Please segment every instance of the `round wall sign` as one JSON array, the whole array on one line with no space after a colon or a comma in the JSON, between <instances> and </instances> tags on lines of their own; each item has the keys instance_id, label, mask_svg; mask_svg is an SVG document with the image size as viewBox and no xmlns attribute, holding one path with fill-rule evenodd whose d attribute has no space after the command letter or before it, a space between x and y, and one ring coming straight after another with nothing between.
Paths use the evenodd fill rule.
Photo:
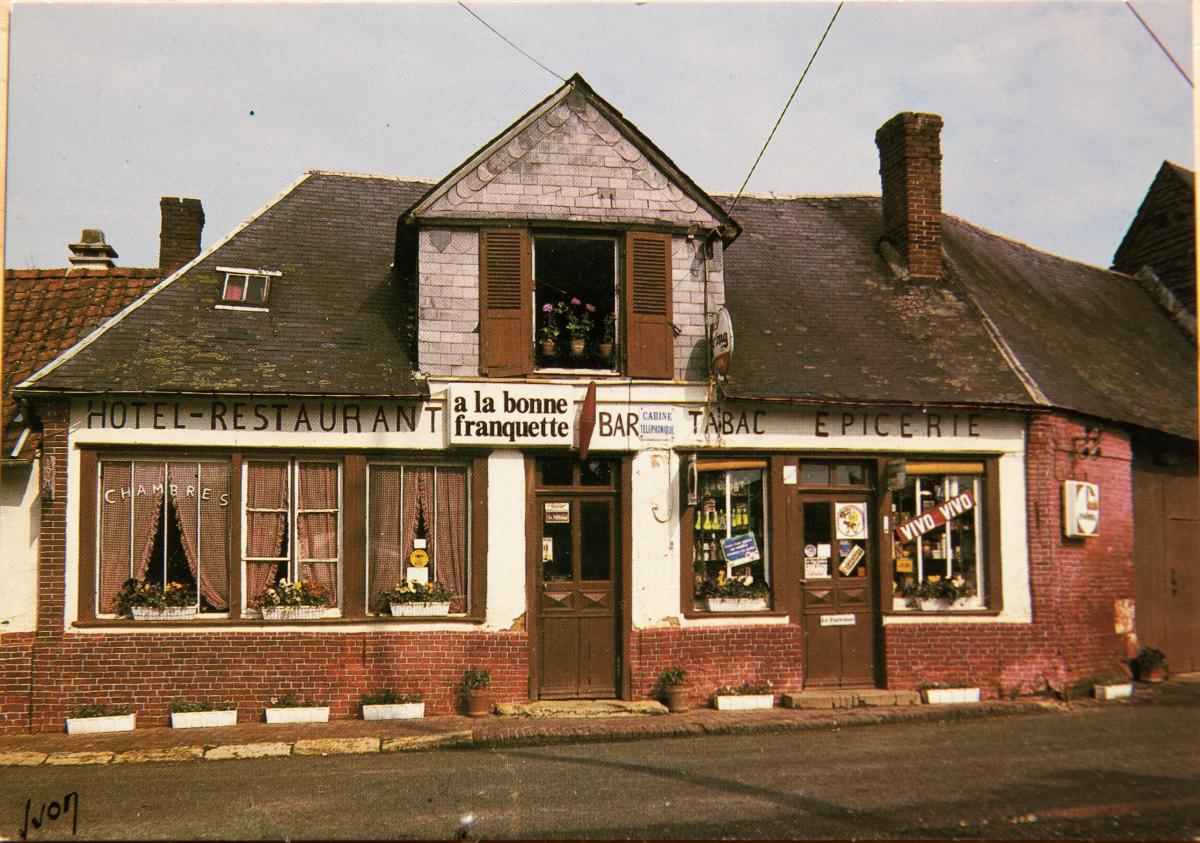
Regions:
<instances>
[{"instance_id":1,"label":"round wall sign","mask_svg":"<svg viewBox=\"0 0 1200 843\"><path fill-rule=\"evenodd\" d=\"M429 555L427 551L423 549L414 549L410 554L408 562L410 566L418 568L423 568L427 566L429 562Z\"/></svg>"}]
</instances>

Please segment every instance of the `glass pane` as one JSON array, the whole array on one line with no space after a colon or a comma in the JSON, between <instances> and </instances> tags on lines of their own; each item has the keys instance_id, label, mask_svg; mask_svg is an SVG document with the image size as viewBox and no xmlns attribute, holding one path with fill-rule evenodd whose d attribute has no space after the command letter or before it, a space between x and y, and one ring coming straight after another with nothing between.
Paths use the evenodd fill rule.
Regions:
<instances>
[{"instance_id":1,"label":"glass pane","mask_svg":"<svg viewBox=\"0 0 1200 843\"><path fill-rule=\"evenodd\" d=\"M839 463L834 465L835 475L834 484L839 486L854 485L865 485L867 481L867 474L866 465L862 463Z\"/></svg>"},{"instance_id":2,"label":"glass pane","mask_svg":"<svg viewBox=\"0 0 1200 843\"><path fill-rule=\"evenodd\" d=\"M247 494L246 503L247 508L286 510L288 497L288 467L286 463L271 463L249 462L246 469Z\"/></svg>"},{"instance_id":3,"label":"glass pane","mask_svg":"<svg viewBox=\"0 0 1200 843\"><path fill-rule=\"evenodd\" d=\"M829 485L829 465L825 463L802 462L800 465L800 483L806 485Z\"/></svg>"},{"instance_id":4,"label":"glass pane","mask_svg":"<svg viewBox=\"0 0 1200 843\"><path fill-rule=\"evenodd\" d=\"M200 496L196 534L195 555L199 562L199 590L202 601L215 610L228 610L229 556L229 537L230 523L229 500L230 468L229 464L201 463L200 468Z\"/></svg>"},{"instance_id":5,"label":"glass pane","mask_svg":"<svg viewBox=\"0 0 1200 843\"><path fill-rule=\"evenodd\" d=\"M131 574L130 538L130 514L132 495L130 488L131 468L129 462L102 462L100 467L99 502L100 509L99 530L99 591L98 612L105 613L115 611L112 602L125 580L129 579Z\"/></svg>"},{"instance_id":6,"label":"glass pane","mask_svg":"<svg viewBox=\"0 0 1200 843\"><path fill-rule=\"evenodd\" d=\"M302 513L297 516L298 556L300 560L319 560L336 559L338 555L338 531L337 515L333 513Z\"/></svg>"},{"instance_id":7,"label":"glass pane","mask_svg":"<svg viewBox=\"0 0 1200 843\"><path fill-rule=\"evenodd\" d=\"M572 459L556 459L547 458L539 460L542 486L571 486L573 482Z\"/></svg>"},{"instance_id":8,"label":"glass pane","mask_svg":"<svg viewBox=\"0 0 1200 843\"><path fill-rule=\"evenodd\" d=\"M261 304L265 303L267 297L266 292L267 291L268 279L264 277L252 276L248 281L245 297L246 302L252 304Z\"/></svg>"},{"instance_id":9,"label":"glass pane","mask_svg":"<svg viewBox=\"0 0 1200 843\"><path fill-rule=\"evenodd\" d=\"M911 475L904 489L895 493L893 499L895 528L894 583L895 593L913 607L946 608L965 605L978 606L981 602L981 540L980 531L983 503L980 499L982 485L976 475Z\"/></svg>"},{"instance_id":10,"label":"glass pane","mask_svg":"<svg viewBox=\"0 0 1200 843\"><path fill-rule=\"evenodd\" d=\"M224 291L224 300L231 302L239 302L243 300L245 288L246 276L240 275L228 275Z\"/></svg>"},{"instance_id":11,"label":"glass pane","mask_svg":"<svg viewBox=\"0 0 1200 843\"><path fill-rule=\"evenodd\" d=\"M612 530L611 507L607 501L586 501L579 504L580 512L581 580L606 581L611 579L612 559Z\"/></svg>"},{"instance_id":12,"label":"glass pane","mask_svg":"<svg viewBox=\"0 0 1200 843\"><path fill-rule=\"evenodd\" d=\"M466 610L467 578L467 535L469 520L469 511L467 497L467 479L465 470L438 468L435 476L436 496L432 541L433 575L435 579L454 594L451 611L460 612Z\"/></svg>"},{"instance_id":13,"label":"glass pane","mask_svg":"<svg viewBox=\"0 0 1200 843\"><path fill-rule=\"evenodd\" d=\"M543 524L543 545L542 549L543 567L543 580L548 581L564 581L573 579L573 568L571 523Z\"/></svg>"},{"instance_id":14,"label":"glass pane","mask_svg":"<svg viewBox=\"0 0 1200 843\"><path fill-rule=\"evenodd\" d=\"M369 467L368 484L368 582L371 596L368 605L373 609L378 606L377 595L401 580L401 564L402 550L400 525L401 515L401 468L395 465L373 465Z\"/></svg>"},{"instance_id":15,"label":"glass pane","mask_svg":"<svg viewBox=\"0 0 1200 843\"><path fill-rule=\"evenodd\" d=\"M581 463L581 485L586 486L600 486L607 487L612 485L613 479L613 466L611 461L594 459Z\"/></svg>"},{"instance_id":16,"label":"glass pane","mask_svg":"<svg viewBox=\"0 0 1200 843\"><path fill-rule=\"evenodd\" d=\"M286 536L287 519L285 513L265 512L248 512L247 516L246 557L251 558L280 558L288 555Z\"/></svg>"},{"instance_id":17,"label":"glass pane","mask_svg":"<svg viewBox=\"0 0 1200 843\"><path fill-rule=\"evenodd\" d=\"M338 473L337 464L301 463L299 467L299 495L298 510L338 509L338 490L337 485Z\"/></svg>"},{"instance_id":18,"label":"glass pane","mask_svg":"<svg viewBox=\"0 0 1200 843\"><path fill-rule=\"evenodd\" d=\"M807 502L802 504L803 518L803 552L805 571L805 579L827 579L833 577L832 540L832 504L828 502Z\"/></svg>"}]
</instances>

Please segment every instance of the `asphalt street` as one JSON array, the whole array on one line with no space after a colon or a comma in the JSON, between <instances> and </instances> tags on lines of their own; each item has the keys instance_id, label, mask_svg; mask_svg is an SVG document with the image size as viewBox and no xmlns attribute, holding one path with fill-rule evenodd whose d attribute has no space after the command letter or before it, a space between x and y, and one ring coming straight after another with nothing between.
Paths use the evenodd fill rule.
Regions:
<instances>
[{"instance_id":1,"label":"asphalt street","mask_svg":"<svg viewBox=\"0 0 1200 843\"><path fill-rule=\"evenodd\" d=\"M1175 687L1152 705L1115 703L1065 712L975 720L883 725L800 733L705 737L613 743L352 756L0 769L0 836L18 840L23 827L29 840L123 838L452 838L461 832L481 838L797 838L1196 839L1200 831L1200 683ZM69 793L79 794L69 813L61 810Z\"/></svg>"}]
</instances>

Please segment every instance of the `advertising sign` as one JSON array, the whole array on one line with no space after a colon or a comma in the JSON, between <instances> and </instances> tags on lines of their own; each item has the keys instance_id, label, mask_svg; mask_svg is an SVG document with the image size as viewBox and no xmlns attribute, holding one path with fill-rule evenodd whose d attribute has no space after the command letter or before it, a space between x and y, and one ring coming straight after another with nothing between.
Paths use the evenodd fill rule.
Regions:
<instances>
[{"instance_id":1,"label":"advertising sign","mask_svg":"<svg viewBox=\"0 0 1200 843\"><path fill-rule=\"evenodd\" d=\"M513 384L455 384L450 388L447 426L450 444L509 445L553 445L569 447L574 443L574 428L577 411L571 390L552 386Z\"/></svg>"},{"instance_id":2,"label":"advertising sign","mask_svg":"<svg viewBox=\"0 0 1200 843\"><path fill-rule=\"evenodd\" d=\"M745 534L725 539L721 542L722 552L727 562L733 565L747 564L762 559L753 531Z\"/></svg>"},{"instance_id":3,"label":"advertising sign","mask_svg":"<svg viewBox=\"0 0 1200 843\"><path fill-rule=\"evenodd\" d=\"M1064 502L1065 536L1070 537L1086 537L1098 535L1099 511L1099 489L1097 484L1088 482L1064 480L1063 494Z\"/></svg>"},{"instance_id":4,"label":"advertising sign","mask_svg":"<svg viewBox=\"0 0 1200 843\"><path fill-rule=\"evenodd\" d=\"M915 518L895 527L894 535L896 542L907 543L955 519L972 510L975 504L971 491L967 490L955 497L931 508Z\"/></svg>"},{"instance_id":5,"label":"advertising sign","mask_svg":"<svg viewBox=\"0 0 1200 843\"><path fill-rule=\"evenodd\" d=\"M852 626L856 624L856 617L852 614L837 614L833 615L820 615L820 627L841 626Z\"/></svg>"},{"instance_id":6,"label":"advertising sign","mask_svg":"<svg viewBox=\"0 0 1200 843\"><path fill-rule=\"evenodd\" d=\"M854 503L836 503L836 539L864 540L868 537L867 508L865 503L858 502Z\"/></svg>"}]
</instances>

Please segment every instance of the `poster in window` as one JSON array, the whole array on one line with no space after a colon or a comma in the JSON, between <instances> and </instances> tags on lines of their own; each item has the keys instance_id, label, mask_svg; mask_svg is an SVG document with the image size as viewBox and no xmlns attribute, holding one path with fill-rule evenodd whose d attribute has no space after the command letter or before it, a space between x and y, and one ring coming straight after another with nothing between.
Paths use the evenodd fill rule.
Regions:
<instances>
[{"instance_id":1,"label":"poster in window","mask_svg":"<svg viewBox=\"0 0 1200 843\"><path fill-rule=\"evenodd\" d=\"M829 559L806 556L804 560L805 570L805 579L809 580L816 579L827 579L831 578Z\"/></svg>"},{"instance_id":2,"label":"poster in window","mask_svg":"<svg viewBox=\"0 0 1200 843\"><path fill-rule=\"evenodd\" d=\"M544 523L570 523L570 502L544 502Z\"/></svg>"},{"instance_id":3,"label":"poster in window","mask_svg":"<svg viewBox=\"0 0 1200 843\"><path fill-rule=\"evenodd\" d=\"M868 535L866 503L861 502L853 503L836 503L836 538L840 540L865 540Z\"/></svg>"},{"instance_id":4,"label":"poster in window","mask_svg":"<svg viewBox=\"0 0 1200 843\"><path fill-rule=\"evenodd\" d=\"M844 576L849 576L865 555L865 551L861 545L854 545L850 553L843 558L838 568L839 572Z\"/></svg>"}]
</instances>

